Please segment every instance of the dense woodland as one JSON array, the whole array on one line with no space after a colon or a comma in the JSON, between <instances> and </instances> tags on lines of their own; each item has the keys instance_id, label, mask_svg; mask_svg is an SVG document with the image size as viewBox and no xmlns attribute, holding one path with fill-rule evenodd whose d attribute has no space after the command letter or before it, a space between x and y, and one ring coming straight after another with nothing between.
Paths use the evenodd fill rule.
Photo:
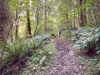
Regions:
<instances>
[{"instance_id":1,"label":"dense woodland","mask_svg":"<svg viewBox=\"0 0 100 75\"><path fill-rule=\"evenodd\" d=\"M14 75L27 75L32 73L30 69L26 74L27 69L33 66L35 66L35 68L34 75L39 73L40 71L41 73L41 67L44 72L52 63L51 62L54 58L56 54L56 51L54 45L53 39L57 37L59 31L61 31L61 37L64 38L72 40L73 48L78 55L79 55L78 59L79 59L80 64L82 64L85 70L88 74L89 75L100 75L100 0L0 0L0 74L3 75L9 75L7 74ZM16 68L14 74L12 70L10 70L14 68L13 64L20 62L21 62L18 71ZM30 65L26 68L25 66L26 64ZM25 68L24 69L24 70L21 69Z\"/></svg>"},{"instance_id":2,"label":"dense woodland","mask_svg":"<svg viewBox=\"0 0 100 75\"><path fill-rule=\"evenodd\" d=\"M1 17L0 21L3 26L1 24L1 35L0 37L1 41L5 41L6 37L7 37L7 33L9 30L10 28L9 37L9 41L14 41L12 40L19 39L25 37L25 38L29 37L43 34L52 33L57 34L57 31L64 31L68 29L77 29L79 27L85 27L83 26L92 27L99 27L99 14L100 16L99 9L99 0L73 0L75 1L67 0L61 0L63 1L57 0L23 0L12 0L8 1L9 0L5 1L1 1L1 8L0 6L1 11L0 13ZM6 25L8 26L5 26Z\"/></svg>"}]
</instances>

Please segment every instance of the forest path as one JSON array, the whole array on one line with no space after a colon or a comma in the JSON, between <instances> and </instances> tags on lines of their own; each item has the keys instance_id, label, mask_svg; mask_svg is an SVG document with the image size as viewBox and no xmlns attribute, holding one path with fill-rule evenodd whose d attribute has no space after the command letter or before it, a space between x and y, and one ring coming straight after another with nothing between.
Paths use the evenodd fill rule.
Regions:
<instances>
[{"instance_id":1,"label":"forest path","mask_svg":"<svg viewBox=\"0 0 100 75\"><path fill-rule=\"evenodd\" d=\"M62 38L56 38L55 41L57 52L57 56L55 58L54 63L44 75L86 75L81 66L82 65L79 65L77 58L75 55L73 50L72 49L70 41Z\"/></svg>"}]
</instances>

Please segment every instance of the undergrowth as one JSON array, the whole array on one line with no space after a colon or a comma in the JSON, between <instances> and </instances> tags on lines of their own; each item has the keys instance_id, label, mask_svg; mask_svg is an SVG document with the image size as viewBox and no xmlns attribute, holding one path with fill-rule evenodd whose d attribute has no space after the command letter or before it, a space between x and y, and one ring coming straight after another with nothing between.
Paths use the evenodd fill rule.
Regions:
<instances>
[{"instance_id":1,"label":"undergrowth","mask_svg":"<svg viewBox=\"0 0 100 75\"><path fill-rule=\"evenodd\" d=\"M100 57L89 58L81 56L78 57L80 58L78 58L80 63L81 63L82 66L84 71L88 74L86 75L100 75Z\"/></svg>"},{"instance_id":2,"label":"undergrowth","mask_svg":"<svg viewBox=\"0 0 100 75\"><path fill-rule=\"evenodd\" d=\"M38 35L38 36L32 38L20 40L12 42L6 44L5 47L3 58L3 65L0 69L0 74L6 75L10 75L8 74L13 75L19 74L19 70L20 72L22 68L25 67L27 61L27 57L31 57L34 53L36 56L38 49L39 49L43 47L43 46L49 42L50 42L50 36L48 35L41 35L43 36ZM1 46L0 49L2 53L2 46L4 45L0 45Z\"/></svg>"},{"instance_id":3,"label":"undergrowth","mask_svg":"<svg viewBox=\"0 0 100 75\"><path fill-rule=\"evenodd\" d=\"M100 39L99 41L100 37L100 28L86 28L88 29L81 28L77 29L79 30L73 31L72 32L72 38L71 38L74 44L73 43L73 47L78 49L83 50L85 51L87 55L92 56L96 54L99 54L100 50Z\"/></svg>"},{"instance_id":4,"label":"undergrowth","mask_svg":"<svg viewBox=\"0 0 100 75\"><path fill-rule=\"evenodd\" d=\"M44 46L43 48L36 50L36 52L33 52L33 56L27 59L29 60L27 63L27 67L22 71L20 75L42 75L44 72L45 71L49 68L50 65L52 65L52 62L56 54L56 52L55 48L54 43L49 43L49 44Z\"/></svg>"},{"instance_id":5,"label":"undergrowth","mask_svg":"<svg viewBox=\"0 0 100 75\"><path fill-rule=\"evenodd\" d=\"M92 27L88 28L79 28L76 30L69 31L71 32L71 39L73 42L73 47L75 51L75 53L76 51L78 55L79 53L79 59L78 57L79 61L83 67L85 72L89 75L100 75L100 28L95 28Z\"/></svg>"}]
</instances>

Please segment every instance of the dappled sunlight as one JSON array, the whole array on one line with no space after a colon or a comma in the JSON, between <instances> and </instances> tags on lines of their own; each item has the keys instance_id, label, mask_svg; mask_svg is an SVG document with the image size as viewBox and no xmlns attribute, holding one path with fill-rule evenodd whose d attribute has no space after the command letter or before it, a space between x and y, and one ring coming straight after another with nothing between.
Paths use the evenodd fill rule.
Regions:
<instances>
[{"instance_id":1,"label":"dappled sunlight","mask_svg":"<svg viewBox=\"0 0 100 75\"><path fill-rule=\"evenodd\" d=\"M48 0L0 0L0 74L5 75L44 75L42 74L49 75L53 74L60 75L100 75L100 45L100 0Z\"/></svg>"}]
</instances>

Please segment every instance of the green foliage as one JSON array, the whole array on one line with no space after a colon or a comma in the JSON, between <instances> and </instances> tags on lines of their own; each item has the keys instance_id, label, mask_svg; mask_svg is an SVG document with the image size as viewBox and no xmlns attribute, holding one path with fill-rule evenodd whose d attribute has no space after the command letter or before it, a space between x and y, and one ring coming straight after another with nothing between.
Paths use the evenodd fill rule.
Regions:
<instances>
[{"instance_id":1,"label":"green foliage","mask_svg":"<svg viewBox=\"0 0 100 75\"><path fill-rule=\"evenodd\" d=\"M76 6L78 5L78 9L77 7L74 11L74 15L72 11L71 15L69 15L69 18L71 18L71 21L73 19L82 13L86 10L90 9L90 11L92 6L93 8L93 3L95 3L95 0L88 0L88 2L87 0L85 4L83 3L80 5L76 3L75 7ZM79 2L78 1L78 3L79 3Z\"/></svg>"},{"instance_id":2,"label":"green foliage","mask_svg":"<svg viewBox=\"0 0 100 75\"><path fill-rule=\"evenodd\" d=\"M30 50L33 51L36 49L41 48L39 47L43 46L43 42L46 40L50 39L50 36L48 35L45 35L41 36L37 36L33 38L22 40L12 43L6 45L4 55L4 61L9 61L10 62L16 60L18 60L24 56L25 58L26 55Z\"/></svg>"},{"instance_id":3,"label":"green foliage","mask_svg":"<svg viewBox=\"0 0 100 75\"><path fill-rule=\"evenodd\" d=\"M99 40L100 36L100 28L95 28L89 27L91 28L78 28L78 30L74 30L70 32L72 32L72 36L74 36L70 39L72 39L74 44L73 45L73 46L75 50L80 50L78 49L83 50L84 50L89 53L93 55L96 53L98 54L98 51L100 51L100 46L99 42L96 42ZM80 54L79 59L79 61L81 65L83 65L84 72L85 70L87 74L92 75L100 75L100 56L94 56L90 58L86 56L83 56L83 52L82 54L81 52L82 56Z\"/></svg>"},{"instance_id":4,"label":"green foliage","mask_svg":"<svg viewBox=\"0 0 100 75\"><path fill-rule=\"evenodd\" d=\"M26 42L24 41L18 41L20 42L16 42L6 45L4 54L5 56L5 60L11 61L15 60L19 60L23 55L29 48L28 43L27 45L27 40Z\"/></svg>"},{"instance_id":5,"label":"green foliage","mask_svg":"<svg viewBox=\"0 0 100 75\"><path fill-rule=\"evenodd\" d=\"M91 25L92 24L85 24L84 28L89 28Z\"/></svg>"},{"instance_id":6,"label":"green foliage","mask_svg":"<svg viewBox=\"0 0 100 75\"><path fill-rule=\"evenodd\" d=\"M51 37L56 37L56 35L53 31L51 34Z\"/></svg>"},{"instance_id":7,"label":"green foliage","mask_svg":"<svg viewBox=\"0 0 100 75\"><path fill-rule=\"evenodd\" d=\"M75 44L74 47L76 46L77 47L83 50L83 49L87 51L88 53L93 54L98 53L100 50L99 37L100 39L100 31L99 33L100 29L98 28L89 28L85 29L83 28L79 28L78 30L73 32L72 35L73 35L72 40L73 40Z\"/></svg>"},{"instance_id":8,"label":"green foliage","mask_svg":"<svg viewBox=\"0 0 100 75\"><path fill-rule=\"evenodd\" d=\"M90 58L85 58L80 56L79 58L79 62L80 62L82 66L83 64L83 68L86 72L87 73L90 75L100 75L100 61L99 57L88 59Z\"/></svg>"},{"instance_id":9,"label":"green foliage","mask_svg":"<svg viewBox=\"0 0 100 75\"><path fill-rule=\"evenodd\" d=\"M94 2L96 0L89 0L86 4L82 4L82 5L78 7L78 10L76 10L75 14L79 14L85 10L85 9L90 7ZM81 9L81 10L80 11L80 9Z\"/></svg>"},{"instance_id":10,"label":"green foliage","mask_svg":"<svg viewBox=\"0 0 100 75\"><path fill-rule=\"evenodd\" d=\"M9 0L9 4L12 9L17 10L15 9L19 10L20 8L19 3L20 5L19 0Z\"/></svg>"},{"instance_id":11,"label":"green foliage","mask_svg":"<svg viewBox=\"0 0 100 75\"><path fill-rule=\"evenodd\" d=\"M70 38L72 36L70 30L64 30L66 31L62 31L62 36L66 38Z\"/></svg>"},{"instance_id":12,"label":"green foliage","mask_svg":"<svg viewBox=\"0 0 100 75\"><path fill-rule=\"evenodd\" d=\"M43 42L43 40L40 40L36 38L37 39L31 39L30 44L31 48L34 49L38 49L40 46L41 48L41 46Z\"/></svg>"},{"instance_id":13,"label":"green foliage","mask_svg":"<svg viewBox=\"0 0 100 75\"><path fill-rule=\"evenodd\" d=\"M52 60L54 59L56 52L55 48L54 43L50 43L47 45L43 46L43 48L36 50L35 54L33 51L33 56L27 59L29 59L29 60L27 64L27 68L26 68L22 71L21 75L29 75L30 74L39 75L43 74L45 70L47 70L50 65L52 65Z\"/></svg>"},{"instance_id":14,"label":"green foliage","mask_svg":"<svg viewBox=\"0 0 100 75\"><path fill-rule=\"evenodd\" d=\"M2 49L4 45L4 42L2 41L0 41L0 49Z\"/></svg>"}]
</instances>

